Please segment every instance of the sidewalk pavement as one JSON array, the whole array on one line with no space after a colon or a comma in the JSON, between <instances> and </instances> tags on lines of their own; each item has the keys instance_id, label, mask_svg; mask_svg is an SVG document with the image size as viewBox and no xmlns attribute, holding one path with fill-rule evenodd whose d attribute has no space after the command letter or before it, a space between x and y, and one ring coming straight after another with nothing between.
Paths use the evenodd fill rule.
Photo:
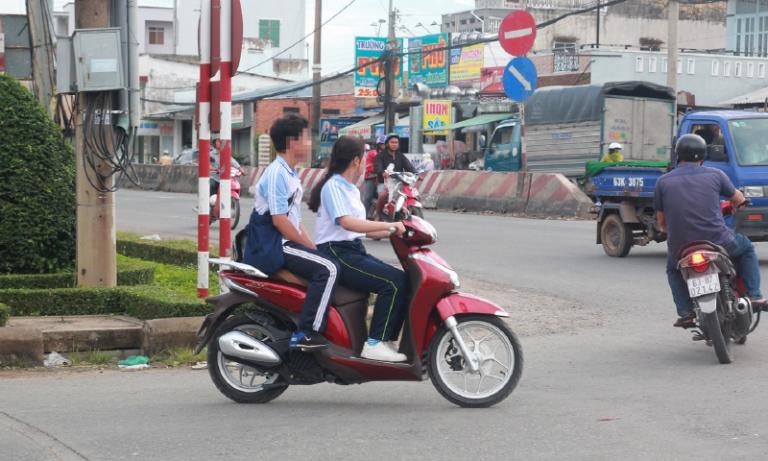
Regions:
<instances>
[{"instance_id":1,"label":"sidewalk pavement","mask_svg":"<svg viewBox=\"0 0 768 461\"><path fill-rule=\"evenodd\" d=\"M197 332L204 317L184 317L148 320L144 321L125 316L91 315L89 316L63 316L11 317L7 325L0 328L0 361L13 361L22 360L34 363L41 363L45 354L52 352L85 352L94 351L113 352L119 356L125 356L140 353L151 355L173 347L190 347L195 345Z\"/></svg>"}]
</instances>

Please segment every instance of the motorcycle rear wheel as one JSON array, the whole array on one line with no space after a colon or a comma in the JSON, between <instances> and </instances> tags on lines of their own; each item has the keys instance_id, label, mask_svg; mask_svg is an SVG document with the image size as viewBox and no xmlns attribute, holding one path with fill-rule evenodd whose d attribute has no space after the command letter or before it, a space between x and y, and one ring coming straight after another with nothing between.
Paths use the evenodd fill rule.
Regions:
<instances>
[{"instance_id":1,"label":"motorcycle rear wheel","mask_svg":"<svg viewBox=\"0 0 768 461\"><path fill-rule=\"evenodd\" d=\"M720 300L718 296L718 309L711 313L707 314L702 314L702 326L712 344L720 364L728 364L732 362L730 347L730 339L723 334L720 318Z\"/></svg>"},{"instance_id":2,"label":"motorcycle rear wheel","mask_svg":"<svg viewBox=\"0 0 768 461\"><path fill-rule=\"evenodd\" d=\"M240 204L239 200L232 198L231 227L231 229L235 229L239 222L241 213Z\"/></svg>"},{"instance_id":3,"label":"motorcycle rear wheel","mask_svg":"<svg viewBox=\"0 0 768 461\"><path fill-rule=\"evenodd\" d=\"M438 392L449 401L459 406L479 408L492 406L504 400L515 388L522 374L523 364L522 348L517 337L507 324L498 317L480 316L463 316L458 319L457 327L468 348L473 352L478 351L480 362L480 371L472 374L457 347L449 330L443 328L436 333L431 342L428 361L428 369L431 380ZM492 386L482 393L484 380ZM495 346L486 342L494 339Z\"/></svg>"},{"instance_id":4,"label":"motorcycle rear wheel","mask_svg":"<svg viewBox=\"0 0 768 461\"><path fill-rule=\"evenodd\" d=\"M245 315L240 314L227 319L218 329L208 346L208 367L211 378L218 390L228 398L238 403L266 403L278 397L288 388L288 384L284 384L284 380L278 373L264 373L249 366L227 359L220 351L218 345L218 338L231 331L237 330L254 337L267 344L275 339L273 334L266 328ZM259 384L253 384L258 380Z\"/></svg>"}]
</instances>

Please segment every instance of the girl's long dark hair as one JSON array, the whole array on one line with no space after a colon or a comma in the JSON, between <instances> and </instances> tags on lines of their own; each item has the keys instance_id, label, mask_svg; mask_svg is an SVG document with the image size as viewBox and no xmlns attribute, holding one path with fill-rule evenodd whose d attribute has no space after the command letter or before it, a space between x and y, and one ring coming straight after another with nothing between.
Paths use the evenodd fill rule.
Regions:
<instances>
[{"instance_id":1,"label":"girl's long dark hair","mask_svg":"<svg viewBox=\"0 0 768 461\"><path fill-rule=\"evenodd\" d=\"M361 140L357 138L346 136L341 136L334 143L331 151L329 163L324 177L312 190L308 204L310 211L317 212L321 203L321 192L322 188L331 177L336 174L342 174L349 166L354 159L363 155L364 146Z\"/></svg>"}]
</instances>

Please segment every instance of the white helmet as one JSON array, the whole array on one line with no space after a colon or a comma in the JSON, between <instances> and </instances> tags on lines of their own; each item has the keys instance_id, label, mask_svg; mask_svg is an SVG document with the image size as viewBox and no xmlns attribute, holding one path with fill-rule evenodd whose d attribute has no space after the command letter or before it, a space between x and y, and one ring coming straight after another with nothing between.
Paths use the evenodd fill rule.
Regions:
<instances>
[{"instance_id":1,"label":"white helmet","mask_svg":"<svg viewBox=\"0 0 768 461\"><path fill-rule=\"evenodd\" d=\"M613 142L608 145L609 150L622 150L623 148L621 144L617 142Z\"/></svg>"}]
</instances>

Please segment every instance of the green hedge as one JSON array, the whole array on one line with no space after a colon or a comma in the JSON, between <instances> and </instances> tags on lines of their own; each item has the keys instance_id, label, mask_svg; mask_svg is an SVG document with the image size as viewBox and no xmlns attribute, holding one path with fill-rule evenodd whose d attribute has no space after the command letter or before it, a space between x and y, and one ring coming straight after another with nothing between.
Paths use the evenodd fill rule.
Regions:
<instances>
[{"instance_id":1,"label":"green hedge","mask_svg":"<svg viewBox=\"0 0 768 461\"><path fill-rule=\"evenodd\" d=\"M18 316L124 314L141 319L205 315L210 312L210 308L202 301L163 288L151 286L135 286L137 287L99 288L16 289L0 290L0 302L9 305L11 315Z\"/></svg>"},{"instance_id":2,"label":"green hedge","mask_svg":"<svg viewBox=\"0 0 768 461\"><path fill-rule=\"evenodd\" d=\"M44 274L6 274L0 275L0 289L21 289L72 288L76 286L76 277L74 273L70 272L62 272L64 273ZM155 268L151 264L133 261L119 261L117 263L117 284L120 286L128 286L152 284L155 278Z\"/></svg>"},{"instance_id":3,"label":"green hedge","mask_svg":"<svg viewBox=\"0 0 768 461\"><path fill-rule=\"evenodd\" d=\"M64 140L61 131L31 93L12 77L0 74L0 179L0 273L53 273L72 268L75 257L75 218L76 212L75 185L76 163L70 145Z\"/></svg>"},{"instance_id":4,"label":"green hedge","mask_svg":"<svg viewBox=\"0 0 768 461\"><path fill-rule=\"evenodd\" d=\"M4 304L0 303L0 327L5 326L10 316L10 307Z\"/></svg>"},{"instance_id":5,"label":"green hedge","mask_svg":"<svg viewBox=\"0 0 768 461\"><path fill-rule=\"evenodd\" d=\"M168 264L183 266L189 265L196 266L198 255L196 242L191 240L165 240L161 241L143 240L136 234L120 232L117 239L117 252L122 255ZM217 249L211 247L211 256L219 255Z\"/></svg>"}]
</instances>

